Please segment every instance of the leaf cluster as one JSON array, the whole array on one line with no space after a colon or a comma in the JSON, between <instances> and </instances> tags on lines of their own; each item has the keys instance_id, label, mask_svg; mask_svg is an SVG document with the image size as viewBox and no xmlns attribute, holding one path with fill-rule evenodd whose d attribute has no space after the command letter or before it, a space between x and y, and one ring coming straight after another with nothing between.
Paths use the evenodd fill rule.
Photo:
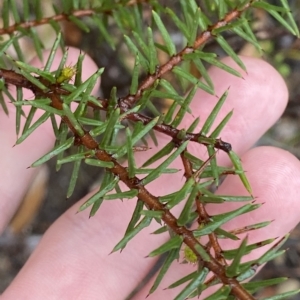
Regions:
<instances>
[{"instance_id":1,"label":"leaf cluster","mask_svg":"<svg viewBox=\"0 0 300 300\"><path fill-rule=\"evenodd\" d=\"M232 116L232 111L219 123L215 125L215 120L230 91L225 91L199 131L199 117L187 128L179 128L184 117L192 112L190 104L198 88L214 96L214 84L207 71L209 66L214 66L241 78L239 72L219 61L216 53L208 51L205 46L213 39L235 62L241 69L246 71L244 64L226 39L225 33L230 32L251 43L261 52L261 47L251 27L251 19L254 10L261 9L267 11L283 26L293 34L299 36L299 32L292 15L287 0L281 0L277 7L266 1L244 0L178 1L178 5L167 7L154 0L144 1L97 1L69 0L53 6L55 14L51 17L44 17L40 1L25 0L19 8L15 1L4 0L2 6L3 27L0 31L2 38L0 46L0 103L4 111L8 112L4 99L4 94L16 107L16 121L17 145L22 142L44 122L51 120L56 140L54 148L30 166L36 167L55 157L57 170L65 163L74 164L66 197L72 196L82 163L102 169L105 175L98 189L77 211L90 208L90 217L94 216L103 202L124 199L136 202L135 210L122 238L112 251L122 250L140 232L155 221L161 227L153 234L166 234L166 242L149 253L150 257L166 254L150 293L155 292L171 265L180 259L183 250L186 262L195 264L196 270L172 284L169 289L187 284L177 296L176 300L199 297L203 291L215 285L219 286L215 293L205 299L254 299L253 295L260 287L275 284L284 280L283 278L249 283L242 283L254 275L258 267L282 253L279 249L285 239L280 241L263 255L255 260L244 262L244 256L264 245L272 243L272 239L249 245L246 237L238 248L225 251L220 248L219 239L240 240L238 235L269 225L268 221L227 232L222 226L234 218L260 208L253 201L251 189L240 160L229 143L221 140L220 134ZM60 22L65 20L73 23L86 33L95 27L114 52L121 39L134 59L131 81L127 95L120 97L116 88L112 88L109 99L93 97L91 93L103 71L102 67L86 80L82 81L82 69L84 54L80 55L75 66L71 67L65 65L68 54L64 49L64 41L60 28ZM35 28L43 24L51 25L56 35L56 39L42 69L34 68L26 61L20 43L25 37L32 40L37 54L43 60L43 43ZM176 160L181 160L185 181L177 191L164 195L153 195L147 189L148 184L159 179L162 174L173 174L180 171L169 166ZM239 176L250 196L215 195L212 191L213 186L217 188L225 175ZM139 167L135 161L135 151L148 151L147 138L151 138L157 146L157 131L172 139ZM243 202L241 208L225 213L211 216L205 211L208 203ZM192 143L198 143L207 149L207 159L201 159L189 152L188 147ZM232 168L218 166L217 151L225 151L232 162ZM161 114L155 104L157 100L162 101L167 98L173 101L165 115ZM59 48L63 49L64 53L58 68L52 72L51 66ZM175 43L166 20L181 34L181 45ZM116 40L111 36L108 29L112 22L121 34ZM34 94L34 100L29 101L23 97L23 88L30 89ZM172 210L180 204L183 208L177 218L172 214ZM145 23L143 14L145 10L151 11L151 18ZM8 88L8 84L16 87L16 98ZM280 300L296 292L275 296ZM201 76L201 80L191 72L193 67ZM15 56L7 54L12 46L15 51ZM145 109L151 111L153 117L145 116ZM203 236L208 236L210 242L202 243ZM42 110L43 114L35 119L37 110ZM194 231L189 227L194 223L199 225ZM23 109L24 105L31 107L27 114ZM161 52L168 59L161 63ZM121 189L120 182L126 183L127 189ZM126 140L120 141L121 134L126 134ZM125 167L122 163L124 156L128 159ZM56 116L61 118L62 122L58 124ZM26 122L21 126L23 118Z\"/></svg>"}]
</instances>

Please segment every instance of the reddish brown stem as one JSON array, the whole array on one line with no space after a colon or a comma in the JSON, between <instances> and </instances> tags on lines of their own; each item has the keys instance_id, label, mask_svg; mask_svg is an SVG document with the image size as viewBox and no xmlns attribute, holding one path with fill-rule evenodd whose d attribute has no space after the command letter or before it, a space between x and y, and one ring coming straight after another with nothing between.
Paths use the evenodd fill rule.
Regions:
<instances>
[{"instance_id":1,"label":"reddish brown stem","mask_svg":"<svg viewBox=\"0 0 300 300\"><path fill-rule=\"evenodd\" d=\"M232 294L239 299L254 299L240 284L235 278L228 278L223 265L209 253L207 252L208 260L204 261L198 252L197 245L202 246L194 236L192 231L183 226L177 226L177 220L174 216L159 200L159 198L151 194L144 186L140 184L140 180L136 177L131 178L130 179L126 168L121 165L109 154L105 151L99 148L98 144L87 131L81 138L70 121L66 116L62 116L62 120L66 123L69 128L81 143L81 144L87 148L95 151L95 155L99 160L107 162L112 162L114 166L108 169L111 172L127 185L128 188L132 189L136 189L138 193L137 197L145 203L150 210L161 211L163 212L162 219L175 233L183 237L184 242L197 256L199 261L203 261L203 266L207 268L215 274L223 284L231 286ZM50 91L46 92L41 91L38 87L34 86L21 75L17 74L12 71L8 71L0 70L0 77L5 78L7 83L9 82L17 86L31 89L36 95L51 99L53 107L59 110L62 110L62 101L60 97L61 92L56 93L60 89L54 85L49 85Z\"/></svg>"},{"instance_id":2,"label":"reddish brown stem","mask_svg":"<svg viewBox=\"0 0 300 300\"><path fill-rule=\"evenodd\" d=\"M7 34L11 34L16 31L21 27L23 29L28 29L32 27L35 27L43 25L48 24L52 21L60 22L62 21L69 20L69 16L71 15L80 18L87 16L90 16L96 13L95 12L94 10L88 9L90 10L79 10L71 12L70 15L64 14L64 13L45 18L43 18L39 20L27 21L22 23L16 24L11 25L5 28L0 28L0 35Z\"/></svg>"}]
</instances>

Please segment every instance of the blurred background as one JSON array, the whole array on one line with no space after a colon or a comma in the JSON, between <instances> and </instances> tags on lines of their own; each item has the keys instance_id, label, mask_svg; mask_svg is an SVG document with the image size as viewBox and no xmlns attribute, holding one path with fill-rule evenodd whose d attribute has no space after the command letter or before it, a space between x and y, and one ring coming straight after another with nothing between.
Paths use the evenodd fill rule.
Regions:
<instances>
[{"instance_id":1,"label":"blurred background","mask_svg":"<svg viewBox=\"0 0 300 300\"><path fill-rule=\"evenodd\" d=\"M40 168L37 177L25 196L22 204L9 226L0 239L0 293L6 288L16 275L38 243L44 233L59 216L88 192L101 178L101 174L94 168L85 165L79 176L75 191L72 197L66 200L66 194L72 167L65 163L58 173L55 169L55 161L50 161L47 165ZM272 64L284 77L288 86L290 94L289 102L286 111L278 122L258 141L257 145L270 145L286 149L300 159L300 41L290 34L271 17L263 11L256 11L253 26L261 45L264 50L263 58ZM98 29L91 24L88 19L83 19L90 28L90 33L84 32L72 22L61 22L66 45L78 47L87 52L96 62L100 66L105 68L105 72L102 77L101 96L108 97L113 86L117 86L120 95L126 95L131 81L130 68L133 61L125 48L121 43L121 34L113 22L109 22L108 31L115 40L120 39L115 52L101 35ZM285 254L271 262L258 274L257 278L288 277L291 278L279 286L265 289L258 297L266 297L282 292L300 288L300 225L292 233L284 247L289 249ZM248 56L259 56L254 47L232 34L227 33L226 38L235 51ZM55 37L53 30L49 25L36 27L46 49L50 48ZM167 28L172 32L172 36L177 43L178 49L182 48L183 40L169 20L165 20ZM297 25L300 26L300 0L289 0ZM28 60L34 56L32 40L24 39L22 49ZM55 14L52 7L53 0L44 0L43 5L44 16L51 16ZM209 51L218 53L220 57L225 55L212 40L206 47ZM162 112L167 110L171 102L167 99L159 108ZM148 5L144 5L146 19L150 17ZM170 1L159 1L166 5L175 5ZM269 2L278 5L281 1L270 1ZM161 54L160 60L164 61L165 57ZM290 299L300 299L299 295ZM22 1L17 1L21 8ZM200 7L203 1L199 0ZM60 1L56 1L58 6Z\"/></svg>"}]
</instances>

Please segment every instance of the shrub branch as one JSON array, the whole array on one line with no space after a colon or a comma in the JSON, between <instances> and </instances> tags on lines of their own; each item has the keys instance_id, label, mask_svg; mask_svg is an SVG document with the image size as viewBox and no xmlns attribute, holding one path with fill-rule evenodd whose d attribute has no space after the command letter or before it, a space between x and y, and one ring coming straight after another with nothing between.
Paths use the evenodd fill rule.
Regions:
<instances>
[{"instance_id":1,"label":"shrub branch","mask_svg":"<svg viewBox=\"0 0 300 300\"><path fill-rule=\"evenodd\" d=\"M197 247L203 247L198 240L194 237L192 230L187 229L185 226L178 226L176 217L166 208L164 204L160 203L159 198L150 193L141 183L141 180L135 176L130 179L127 169L121 165L109 154L105 150L99 149L99 145L87 131L83 127L84 135L80 136L78 132L74 127L68 117L62 116L62 121L67 124L67 125L76 138L76 144L80 143L88 149L95 151L95 157L101 161L113 163L113 167L107 169L120 179L130 189L136 189L138 192L137 198L143 201L149 210L163 212L162 219L171 230L178 235L183 237L183 242L194 252L197 257L199 262L201 261L202 265L212 271L219 280L225 285L229 285L231 288L231 293L239 299L254 299L241 285L235 278L229 278L226 276L225 267L215 258L208 252L205 260L199 253ZM48 84L49 92L44 92L21 75L9 70L4 70L0 69L0 78L4 79L6 84L11 84L18 87L29 89L34 93L36 97L48 98L52 101L51 106L59 110L63 110L61 95L64 94L63 90L58 85ZM186 176L192 175L190 167L186 169ZM188 163L185 159L185 163L188 164Z\"/></svg>"}]
</instances>

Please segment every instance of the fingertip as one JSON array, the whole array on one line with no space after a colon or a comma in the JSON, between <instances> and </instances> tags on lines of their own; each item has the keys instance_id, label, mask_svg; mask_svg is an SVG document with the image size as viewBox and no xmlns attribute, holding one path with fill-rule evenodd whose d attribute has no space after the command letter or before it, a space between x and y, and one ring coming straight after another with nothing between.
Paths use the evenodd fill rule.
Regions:
<instances>
[{"instance_id":1,"label":"fingertip","mask_svg":"<svg viewBox=\"0 0 300 300\"><path fill-rule=\"evenodd\" d=\"M263 206L249 214L236 219L234 223L240 227L244 225L249 225L249 221L253 224L265 221L275 220L270 225L259 230L259 235L254 231L255 238L264 238L272 233L272 237L277 236L282 236L289 232L298 224L300 217L298 212L299 200L297 191L300 185L300 163L298 159L289 152L282 149L266 146L250 149L242 158L243 167L247 172L247 177L251 185L257 203L264 203ZM230 176L225 181L218 192L219 194L238 195L245 194L246 192L237 176ZM227 205L225 210L230 209L231 205Z\"/></svg>"}]
</instances>

